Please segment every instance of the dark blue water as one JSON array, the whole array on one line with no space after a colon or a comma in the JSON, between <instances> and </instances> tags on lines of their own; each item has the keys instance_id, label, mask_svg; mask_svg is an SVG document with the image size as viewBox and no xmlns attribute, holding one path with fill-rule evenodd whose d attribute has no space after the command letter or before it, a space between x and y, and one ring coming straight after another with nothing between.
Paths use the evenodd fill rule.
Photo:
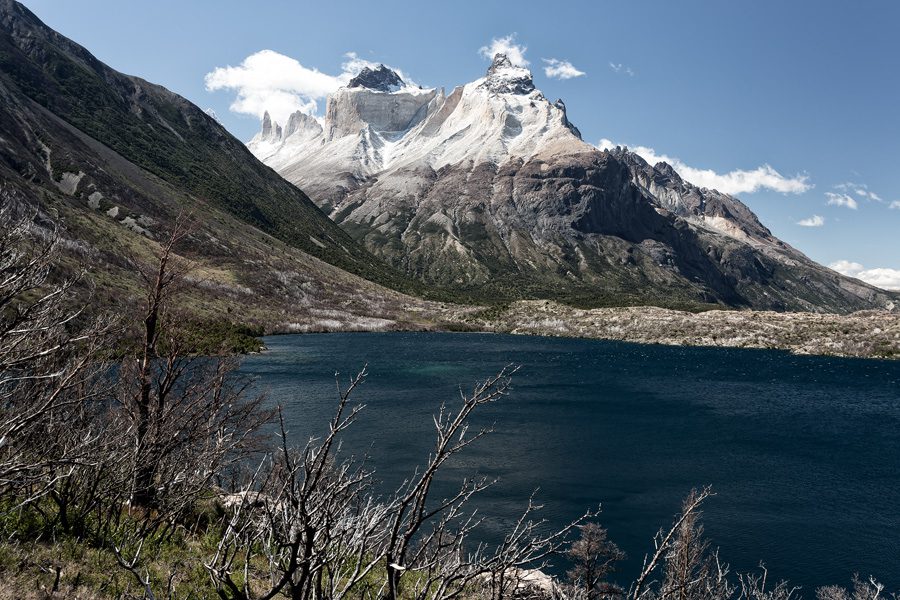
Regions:
<instances>
[{"instance_id":1,"label":"dark blue water","mask_svg":"<svg viewBox=\"0 0 900 600\"><path fill-rule=\"evenodd\" d=\"M257 377L273 401L285 405L291 437L298 443L319 432L332 414L336 400L334 373L338 371L344 381L368 362L369 378L354 398L368 405L345 444L356 453L367 453L386 487L408 476L433 445L431 416L443 400L452 404L460 390L512 363L521 365L509 397L479 413L476 425L496 424L496 432L473 447L443 475L445 487L474 471L501 479L478 503L487 518L486 540L495 539L519 512L535 487L547 518L560 525L602 502L601 521L629 557L617 578L624 582L635 575L657 529L671 522L683 496L693 487L711 483L716 493L704 512L705 531L734 570L747 571L764 561L772 577L785 578L807 590L829 583L848 583L853 573L873 574L896 590L900 580L900 362L795 356L775 351L650 346L602 341L475 334L392 333L285 336L265 338L270 351L247 358L241 370Z\"/></svg>"}]
</instances>

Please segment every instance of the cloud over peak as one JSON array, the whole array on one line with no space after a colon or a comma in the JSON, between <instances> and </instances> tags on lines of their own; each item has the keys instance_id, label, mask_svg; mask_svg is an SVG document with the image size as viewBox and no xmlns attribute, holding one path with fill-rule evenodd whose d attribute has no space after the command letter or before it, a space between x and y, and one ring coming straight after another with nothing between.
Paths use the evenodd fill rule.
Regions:
<instances>
[{"instance_id":1,"label":"cloud over peak","mask_svg":"<svg viewBox=\"0 0 900 600\"><path fill-rule=\"evenodd\" d=\"M247 57L237 66L218 67L204 77L207 91L214 91L223 89L237 91L237 96L229 108L234 112L254 115L261 118L266 111L278 122L286 122L287 116L298 110L311 114L316 112L317 102L342 85L341 79L304 66L297 60L271 50L262 50Z\"/></svg>"},{"instance_id":2,"label":"cloud over peak","mask_svg":"<svg viewBox=\"0 0 900 600\"><path fill-rule=\"evenodd\" d=\"M315 114L320 100L344 85L365 67L375 67L376 63L359 58L356 53L350 52L345 55L346 60L342 65L341 74L332 75L305 66L295 59L271 50L265 49L248 56L237 66L218 67L206 75L204 80L207 91L231 90L238 94L230 106L230 111L257 116L260 120L267 111L275 122L284 124L290 115L298 110L307 114ZM395 68L405 81L410 80Z\"/></svg>"},{"instance_id":3,"label":"cloud over peak","mask_svg":"<svg viewBox=\"0 0 900 600\"><path fill-rule=\"evenodd\" d=\"M679 159L656 152L653 148L642 146L628 147L651 165L661 162L665 162L672 166L684 179L698 186L717 190L721 192L733 195L756 192L765 189L784 193L798 194L806 192L813 187L806 174L798 174L792 177L785 177L767 163L752 170L735 169L726 173L719 173L711 169L703 169L690 166ZM609 150L619 145L607 139L601 139L597 146L600 150Z\"/></svg>"},{"instance_id":4,"label":"cloud over peak","mask_svg":"<svg viewBox=\"0 0 900 600\"><path fill-rule=\"evenodd\" d=\"M525 58L526 46L516 43L516 34L514 33L505 36L492 39L488 45L482 46L479 50L480 55L491 61L496 54L505 54L510 61L514 66L525 67L529 66L530 62Z\"/></svg>"}]
</instances>

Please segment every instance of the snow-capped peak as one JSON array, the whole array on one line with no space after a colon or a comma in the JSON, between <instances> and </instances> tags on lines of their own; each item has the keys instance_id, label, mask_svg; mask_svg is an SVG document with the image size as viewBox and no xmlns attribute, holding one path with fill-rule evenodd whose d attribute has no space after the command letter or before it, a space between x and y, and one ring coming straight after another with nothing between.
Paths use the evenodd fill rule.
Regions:
<instances>
[{"instance_id":1,"label":"snow-capped peak","mask_svg":"<svg viewBox=\"0 0 900 600\"><path fill-rule=\"evenodd\" d=\"M361 87L376 91L385 92L395 92L400 90L406 86L405 82L401 78L398 73L382 64L380 64L374 69L365 67L354 77L349 82L347 87L352 88Z\"/></svg>"},{"instance_id":2,"label":"snow-capped peak","mask_svg":"<svg viewBox=\"0 0 900 600\"><path fill-rule=\"evenodd\" d=\"M528 94L535 90L532 73L527 68L515 66L505 54L499 53L494 56L482 85L491 91L497 93Z\"/></svg>"}]
</instances>

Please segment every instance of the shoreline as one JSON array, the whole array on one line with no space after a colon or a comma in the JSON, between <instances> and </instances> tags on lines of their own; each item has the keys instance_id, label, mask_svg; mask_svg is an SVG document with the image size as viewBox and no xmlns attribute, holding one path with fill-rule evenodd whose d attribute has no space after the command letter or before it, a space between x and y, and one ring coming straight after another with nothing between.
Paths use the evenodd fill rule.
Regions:
<instances>
[{"instance_id":1,"label":"shoreline","mask_svg":"<svg viewBox=\"0 0 900 600\"><path fill-rule=\"evenodd\" d=\"M434 322L382 322L376 327L365 327L358 323L342 323L332 319L318 327L312 322L296 332L276 327L265 335L283 335L317 333L358 333L425 332L524 335L617 341L653 345L782 350L792 354L890 360L900 360L900 313L880 311L862 311L845 315L836 314L759 311L714 310L697 313L648 306L588 309L578 309L552 301L527 300L485 310L449 308Z\"/></svg>"}]
</instances>

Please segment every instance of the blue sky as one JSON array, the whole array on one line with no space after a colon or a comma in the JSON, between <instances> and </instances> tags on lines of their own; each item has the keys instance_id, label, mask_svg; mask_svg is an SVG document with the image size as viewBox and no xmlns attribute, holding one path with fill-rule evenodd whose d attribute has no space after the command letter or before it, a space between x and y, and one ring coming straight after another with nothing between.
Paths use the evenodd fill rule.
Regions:
<instances>
[{"instance_id":1,"label":"blue sky","mask_svg":"<svg viewBox=\"0 0 900 600\"><path fill-rule=\"evenodd\" d=\"M481 77L488 63L478 49L512 35L508 44L523 49L538 86L550 99L564 98L570 117L591 144L609 140L680 161L678 167L699 178L732 186L775 234L825 265L838 263L846 271L882 285L900 286L900 2L785 2L647 1L426 3L422 2L194 2L159 0L153 3L100 0L25 0L25 4L52 27L85 46L110 66L160 84L215 112L228 129L246 141L260 128L258 116L229 110L241 90L235 86L209 91L204 78L218 67L238 66L261 50L270 50L332 77L340 75L351 51L360 60L388 63L424 86L451 87ZM567 61L584 75L564 79L547 77L544 59ZM280 92L278 74L264 69L251 75ZM763 169L769 164L781 178Z\"/></svg>"}]
</instances>

